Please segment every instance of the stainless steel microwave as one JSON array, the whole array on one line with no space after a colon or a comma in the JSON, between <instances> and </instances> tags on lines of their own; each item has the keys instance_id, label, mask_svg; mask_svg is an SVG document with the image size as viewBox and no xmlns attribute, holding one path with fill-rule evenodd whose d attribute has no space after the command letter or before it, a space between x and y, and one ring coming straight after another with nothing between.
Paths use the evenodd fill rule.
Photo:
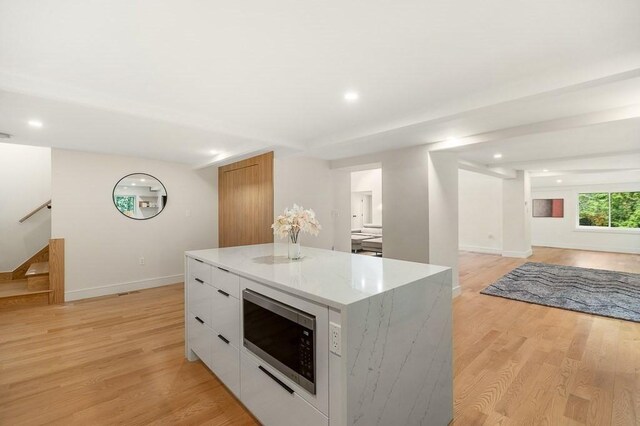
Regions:
<instances>
[{"instance_id":1,"label":"stainless steel microwave","mask_svg":"<svg viewBox=\"0 0 640 426\"><path fill-rule=\"evenodd\" d=\"M243 292L243 328L244 334L243 345L260 358L306 390L315 395L316 390L316 352L315 348L316 320L315 316L245 288ZM293 394L293 390L272 375L266 370L262 370Z\"/></svg>"}]
</instances>

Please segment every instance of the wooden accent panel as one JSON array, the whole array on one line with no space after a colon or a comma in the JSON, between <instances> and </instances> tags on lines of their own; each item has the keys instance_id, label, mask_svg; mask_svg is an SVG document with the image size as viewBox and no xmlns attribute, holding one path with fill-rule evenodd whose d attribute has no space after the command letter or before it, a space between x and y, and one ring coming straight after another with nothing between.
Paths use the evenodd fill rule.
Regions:
<instances>
[{"instance_id":1,"label":"wooden accent panel","mask_svg":"<svg viewBox=\"0 0 640 426\"><path fill-rule=\"evenodd\" d=\"M9 271L7 272L0 272L0 282L8 281L12 280L13 272L14 271Z\"/></svg>"},{"instance_id":2,"label":"wooden accent panel","mask_svg":"<svg viewBox=\"0 0 640 426\"><path fill-rule=\"evenodd\" d=\"M265 154L224 166L219 168L219 246L223 247L267 243L273 242L273 234L270 227L273 222L273 151Z\"/></svg>"},{"instance_id":3,"label":"wooden accent panel","mask_svg":"<svg viewBox=\"0 0 640 426\"><path fill-rule=\"evenodd\" d=\"M49 273L50 289L53 290L53 295L51 299L51 303L59 304L60 303L64 303L65 273L64 239L50 239L49 244L50 249L49 264Z\"/></svg>"},{"instance_id":4,"label":"wooden accent panel","mask_svg":"<svg viewBox=\"0 0 640 426\"><path fill-rule=\"evenodd\" d=\"M34 263L45 262L49 260L49 246L45 246L44 248L39 251L27 260L12 272L12 279L15 280L20 279L24 279L26 273L30 266Z\"/></svg>"}]
</instances>

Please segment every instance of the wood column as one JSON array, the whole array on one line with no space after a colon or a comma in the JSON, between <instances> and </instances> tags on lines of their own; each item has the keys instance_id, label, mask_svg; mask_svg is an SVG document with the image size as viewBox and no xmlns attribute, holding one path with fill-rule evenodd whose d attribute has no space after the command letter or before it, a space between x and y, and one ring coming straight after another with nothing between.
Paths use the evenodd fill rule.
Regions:
<instances>
[{"instance_id":1,"label":"wood column","mask_svg":"<svg viewBox=\"0 0 640 426\"><path fill-rule=\"evenodd\" d=\"M65 302L65 267L64 244L64 239L49 239L49 288L53 291L50 296L50 303L59 304Z\"/></svg>"}]
</instances>

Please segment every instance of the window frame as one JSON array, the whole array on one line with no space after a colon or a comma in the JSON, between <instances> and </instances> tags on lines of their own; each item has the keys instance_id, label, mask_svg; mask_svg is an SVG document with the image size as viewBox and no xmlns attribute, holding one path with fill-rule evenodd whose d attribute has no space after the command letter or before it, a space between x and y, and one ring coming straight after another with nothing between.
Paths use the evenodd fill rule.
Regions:
<instances>
[{"instance_id":1,"label":"window frame","mask_svg":"<svg viewBox=\"0 0 640 426\"><path fill-rule=\"evenodd\" d=\"M575 191L575 204L576 208L575 217L575 231L578 232L612 233L617 234L640 234L640 228L633 228L611 227L611 193L640 192L637 190L595 190L590 192L580 191ZM580 225L580 194L592 194L595 193L608 193L608 226L588 226Z\"/></svg>"}]
</instances>

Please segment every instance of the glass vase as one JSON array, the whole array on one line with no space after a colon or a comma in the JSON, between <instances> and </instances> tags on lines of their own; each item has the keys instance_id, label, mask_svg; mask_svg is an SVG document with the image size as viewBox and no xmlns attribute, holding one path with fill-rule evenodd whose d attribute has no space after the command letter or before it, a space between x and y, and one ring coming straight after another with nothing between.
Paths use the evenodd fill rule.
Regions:
<instances>
[{"instance_id":1,"label":"glass vase","mask_svg":"<svg viewBox=\"0 0 640 426\"><path fill-rule=\"evenodd\" d=\"M290 238L289 240L288 249L288 258L291 260L297 260L301 258L301 247L299 242L292 242Z\"/></svg>"}]
</instances>

